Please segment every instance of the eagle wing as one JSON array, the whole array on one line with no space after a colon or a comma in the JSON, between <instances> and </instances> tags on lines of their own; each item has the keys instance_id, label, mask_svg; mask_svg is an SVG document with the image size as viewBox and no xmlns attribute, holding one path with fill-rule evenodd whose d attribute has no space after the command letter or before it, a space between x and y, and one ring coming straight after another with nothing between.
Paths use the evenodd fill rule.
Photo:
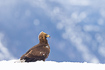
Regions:
<instances>
[{"instance_id":1,"label":"eagle wing","mask_svg":"<svg viewBox=\"0 0 105 70\"><path fill-rule=\"evenodd\" d=\"M20 60L25 59L26 62L31 62L39 60L41 60L45 61L45 60L48 56L50 51L48 46L46 45L37 45L37 47L35 46L33 47L24 54L21 58L22 59ZM46 48L46 46L47 46L47 47Z\"/></svg>"}]
</instances>

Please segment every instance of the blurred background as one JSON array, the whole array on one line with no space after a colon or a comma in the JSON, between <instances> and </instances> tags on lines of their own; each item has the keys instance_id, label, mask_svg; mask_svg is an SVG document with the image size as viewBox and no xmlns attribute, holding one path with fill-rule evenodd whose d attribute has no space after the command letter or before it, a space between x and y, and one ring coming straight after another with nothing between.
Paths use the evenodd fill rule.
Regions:
<instances>
[{"instance_id":1,"label":"blurred background","mask_svg":"<svg viewBox=\"0 0 105 70\"><path fill-rule=\"evenodd\" d=\"M105 16L105 0L0 0L0 60L5 60L18 59L29 49L35 45L39 43L38 38L39 33L42 31L43 31L50 35L52 37L47 39L49 43L51 48L51 52L48 58L47 57L47 61L68 62L79 62L98 63L105 63Z\"/></svg>"}]
</instances>

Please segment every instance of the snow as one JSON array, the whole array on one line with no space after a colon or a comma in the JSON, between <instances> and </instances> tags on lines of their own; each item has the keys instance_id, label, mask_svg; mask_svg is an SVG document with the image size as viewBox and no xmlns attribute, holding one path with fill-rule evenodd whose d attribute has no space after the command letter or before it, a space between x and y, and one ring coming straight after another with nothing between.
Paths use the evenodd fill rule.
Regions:
<instances>
[{"instance_id":1,"label":"snow","mask_svg":"<svg viewBox=\"0 0 105 70\"><path fill-rule=\"evenodd\" d=\"M76 63L72 62L61 62L47 61L43 62L45 61L30 62L29 63L25 62L21 62L23 63L19 62L19 60L11 60L7 61L3 60L5 61L0 61L0 69L7 70L105 70L105 64L100 64L86 63L87 62L83 63L78 63L74 62Z\"/></svg>"}]
</instances>

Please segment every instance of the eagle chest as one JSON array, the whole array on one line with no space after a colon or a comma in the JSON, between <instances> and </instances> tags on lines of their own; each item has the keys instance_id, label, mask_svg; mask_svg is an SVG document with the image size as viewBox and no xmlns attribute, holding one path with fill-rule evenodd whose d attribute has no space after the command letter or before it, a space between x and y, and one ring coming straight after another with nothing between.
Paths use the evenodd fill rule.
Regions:
<instances>
[{"instance_id":1,"label":"eagle chest","mask_svg":"<svg viewBox=\"0 0 105 70\"><path fill-rule=\"evenodd\" d=\"M49 49L51 48L47 45L45 46L42 47L48 49Z\"/></svg>"},{"instance_id":2,"label":"eagle chest","mask_svg":"<svg viewBox=\"0 0 105 70\"><path fill-rule=\"evenodd\" d=\"M46 46L47 45L43 46L41 48L41 46L33 49L33 50L29 52L33 54L31 55L40 56L45 56L49 54L50 52L50 47L48 45Z\"/></svg>"},{"instance_id":3,"label":"eagle chest","mask_svg":"<svg viewBox=\"0 0 105 70\"><path fill-rule=\"evenodd\" d=\"M44 52L48 53L50 52L50 48L47 44L45 47L44 45L42 51L46 51Z\"/></svg>"}]
</instances>

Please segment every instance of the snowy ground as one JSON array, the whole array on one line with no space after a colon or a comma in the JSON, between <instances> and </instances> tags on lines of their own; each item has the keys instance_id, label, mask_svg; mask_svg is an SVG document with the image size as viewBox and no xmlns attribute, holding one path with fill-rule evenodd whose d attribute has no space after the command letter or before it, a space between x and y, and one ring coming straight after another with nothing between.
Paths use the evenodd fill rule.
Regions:
<instances>
[{"instance_id":1,"label":"snowy ground","mask_svg":"<svg viewBox=\"0 0 105 70\"><path fill-rule=\"evenodd\" d=\"M26 63L27 62L19 63L13 63L17 61L18 60L11 60L9 61L0 61L0 69L5 70L105 70L105 64L100 64L86 63L79 63L65 62L59 62L61 63L50 61L44 61L46 62L41 61Z\"/></svg>"}]
</instances>

